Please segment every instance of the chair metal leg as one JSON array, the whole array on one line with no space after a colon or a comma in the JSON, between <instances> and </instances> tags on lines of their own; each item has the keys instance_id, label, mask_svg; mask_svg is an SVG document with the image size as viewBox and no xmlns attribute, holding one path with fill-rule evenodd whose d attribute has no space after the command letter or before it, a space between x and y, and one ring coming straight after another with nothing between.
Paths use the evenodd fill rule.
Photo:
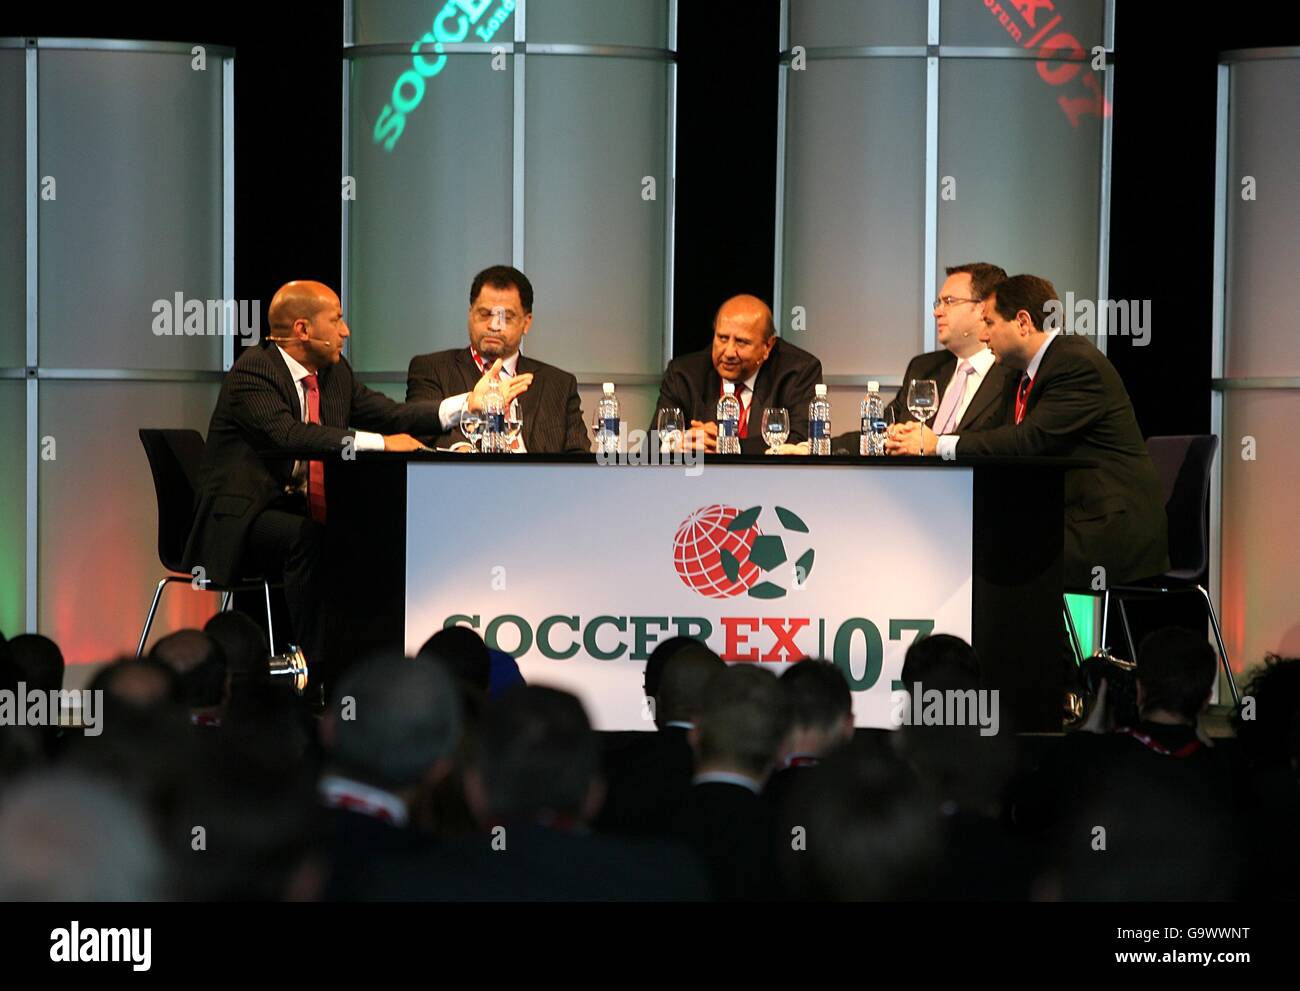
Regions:
<instances>
[{"instance_id":1,"label":"chair metal leg","mask_svg":"<svg viewBox=\"0 0 1300 991\"><path fill-rule=\"evenodd\" d=\"M1107 586L1103 591L1102 611L1101 634L1099 646L1099 652L1108 653L1109 648L1108 631L1110 590Z\"/></svg>"},{"instance_id":2,"label":"chair metal leg","mask_svg":"<svg viewBox=\"0 0 1300 991\"><path fill-rule=\"evenodd\" d=\"M268 580L263 580L264 588L266 608L268 637L268 644L272 657L276 652L273 628L271 597L271 589Z\"/></svg>"},{"instance_id":3,"label":"chair metal leg","mask_svg":"<svg viewBox=\"0 0 1300 991\"><path fill-rule=\"evenodd\" d=\"M1137 651L1128 618L1124 599L1122 595L1117 595L1116 598L1119 608L1127 645L1129 650L1129 655L1128 660L1136 664L1137 658Z\"/></svg>"},{"instance_id":4,"label":"chair metal leg","mask_svg":"<svg viewBox=\"0 0 1300 991\"><path fill-rule=\"evenodd\" d=\"M1211 598L1207 590L1199 584L1195 587L1201 594L1206 603L1217 645L1219 650L1222 667L1226 675L1233 700L1234 706L1240 705L1240 696L1230 664L1228 654L1223 640L1219 623Z\"/></svg>"},{"instance_id":5,"label":"chair metal leg","mask_svg":"<svg viewBox=\"0 0 1300 991\"><path fill-rule=\"evenodd\" d=\"M1076 667L1081 666L1083 659L1081 642L1070 611L1067 597L1063 593L1062 600L1063 613L1070 639L1072 649L1075 659Z\"/></svg>"},{"instance_id":6,"label":"chair metal leg","mask_svg":"<svg viewBox=\"0 0 1300 991\"><path fill-rule=\"evenodd\" d=\"M170 577L165 577L157 583L156 589L151 604L135 653L137 657L142 656L144 647L158 608L163 590L170 581Z\"/></svg>"}]
</instances>

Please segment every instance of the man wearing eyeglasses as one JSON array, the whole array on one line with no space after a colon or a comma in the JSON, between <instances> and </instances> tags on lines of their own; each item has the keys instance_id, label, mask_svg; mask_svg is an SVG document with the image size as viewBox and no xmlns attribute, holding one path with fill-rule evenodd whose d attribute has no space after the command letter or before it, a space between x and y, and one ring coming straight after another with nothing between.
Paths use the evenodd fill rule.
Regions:
<instances>
[{"instance_id":1,"label":"man wearing eyeglasses","mask_svg":"<svg viewBox=\"0 0 1300 991\"><path fill-rule=\"evenodd\" d=\"M896 397L890 405L896 425L916 419L907 408L907 387L912 380L934 380L940 400L933 428L945 427L941 433L972 432L1006 424L1014 391L1013 376L999 364L979 336L982 325L982 300L995 284L1006 278L1005 270L993 264L978 262L946 268L947 278L932 306L940 350L919 355L909 362Z\"/></svg>"},{"instance_id":2,"label":"man wearing eyeglasses","mask_svg":"<svg viewBox=\"0 0 1300 991\"><path fill-rule=\"evenodd\" d=\"M468 449L459 432L461 411L481 412L490 381L498 378L507 411L513 406L523 425L511 449L517 453L588 453L591 449L574 375L521 354L521 342L532 326L533 287L523 272L508 266L491 266L476 275L471 285L468 318L469 347L418 355L411 360L408 371L407 401L438 401L442 433L431 440L434 447Z\"/></svg>"}]
</instances>

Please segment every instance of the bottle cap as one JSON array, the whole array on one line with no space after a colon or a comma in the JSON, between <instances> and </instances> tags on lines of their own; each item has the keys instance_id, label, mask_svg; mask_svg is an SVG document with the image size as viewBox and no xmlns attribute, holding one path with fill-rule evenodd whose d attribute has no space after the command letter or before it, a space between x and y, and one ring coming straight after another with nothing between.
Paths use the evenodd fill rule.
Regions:
<instances>
[{"instance_id":1,"label":"bottle cap","mask_svg":"<svg viewBox=\"0 0 1300 991\"><path fill-rule=\"evenodd\" d=\"M615 389L614 383L610 382L605 382L602 386L603 393L608 395L614 393Z\"/></svg>"},{"instance_id":2,"label":"bottle cap","mask_svg":"<svg viewBox=\"0 0 1300 991\"><path fill-rule=\"evenodd\" d=\"M735 383L726 380L723 385L723 390L725 395L734 395L735 389Z\"/></svg>"},{"instance_id":3,"label":"bottle cap","mask_svg":"<svg viewBox=\"0 0 1300 991\"><path fill-rule=\"evenodd\" d=\"M824 384L817 384L815 387L815 395L818 397L825 397L827 394L827 386Z\"/></svg>"},{"instance_id":4,"label":"bottle cap","mask_svg":"<svg viewBox=\"0 0 1300 991\"><path fill-rule=\"evenodd\" d=\"M867 385L868 392L880 392L880 385L878 381L869 381Z\"/></svg>"}]
</instances>

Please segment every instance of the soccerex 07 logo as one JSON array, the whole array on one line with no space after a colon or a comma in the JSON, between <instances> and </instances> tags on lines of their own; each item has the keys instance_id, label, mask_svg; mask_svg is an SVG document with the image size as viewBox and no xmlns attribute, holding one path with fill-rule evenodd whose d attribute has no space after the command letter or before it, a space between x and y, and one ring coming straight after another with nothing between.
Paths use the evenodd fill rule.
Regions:
<instances>
[{"instance_id":1,"label":"soccerex 07 logo","mask_svg":"<svg viewBox=\"0 0 1300 991\"><path fill-rule=\"evenodd\" d=\"M815 557L814 549L807 545L808 527L797 514L781 506L772 507L770 516L761 505L744 510L715 503L696 510L678 527L673 546L673 563L680 580L695 592L710 598L730 598L743 593L754 599L778 599L787 595L787 586L779 580L788 573L793 590L803 590L810 575ZM797 556L787 572L781 567L792 561L787 539ZM769 526L766 534L760 525L760 518Z\"/></svg>"}]
</instances>

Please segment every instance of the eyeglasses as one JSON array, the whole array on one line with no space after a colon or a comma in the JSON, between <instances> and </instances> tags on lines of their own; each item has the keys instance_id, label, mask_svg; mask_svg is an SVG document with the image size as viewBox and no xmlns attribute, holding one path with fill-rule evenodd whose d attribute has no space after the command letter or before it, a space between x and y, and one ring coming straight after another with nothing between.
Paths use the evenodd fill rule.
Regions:
<instances>
[{"instance_id":1,"label":"eyeglasses","mask_svg":"<svg viewBox=\"0 0 1300 991\"><path fill-rule=\"evenodd\" d=\"M937 309L941 307L950 308L957 303L979 303L984 300L976 298L962 298L950 296L936 298L932 303L932 309Z\"/></svg>"},{"instance_id":2,"label":"eyeglasses","mask_svg":"<svg viewBox=\"0 0 1300 991\"><path fill-rule=\"evenodd\" d=\"M502 324L508 328L521 323L522 317L514 311L501 308L490 309L480 307L474 311L475 318L482 323L488 323L495 317L499 317Z\"/></svg>"}]
</instances>

